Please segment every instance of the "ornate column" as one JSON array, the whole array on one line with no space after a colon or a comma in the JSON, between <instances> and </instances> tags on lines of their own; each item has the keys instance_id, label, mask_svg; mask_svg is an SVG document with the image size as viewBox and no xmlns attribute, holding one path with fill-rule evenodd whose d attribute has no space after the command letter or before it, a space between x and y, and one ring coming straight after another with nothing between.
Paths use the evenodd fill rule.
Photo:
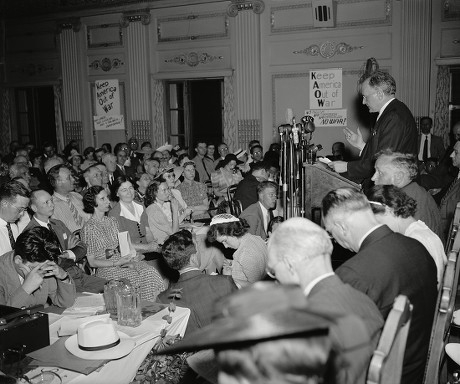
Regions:
<instances>
[{"instance_id":1,"label":"ornate column","mask_svg":"<svg viewBox=\"0 0 460 384\"><path fill-rule=\"evenodd\" d=\"M429 111L430 73L431 41L431 1L409 0L405 0L400 2L401 10L401 68L399 84L397 84L397 92L398 98L402 99L411 110L415 117L427 115Z\"/></svg>"},{"instance_id":2,"label":"ornate column","mask_svg":"<svg viewBox=\"0 0 460 384\"><path fill-rule=\"evenodd\" d=\"M78 52L78 33L80 30L81 24L79 18L71 18L73 19L62 20L58 22L57 27L60 37L60 41L62 80L62 103L64 126L64 133L57 132L57 137L63 136L64 143L58 143L58 145L66 144L71 140L75 140L79 143L80 149L83 145L83 133L81 107L80 82L80 72ZM60 129L57 125L55 129ZM64 148L57 148L61 150Z\"/></svg>"},{"instance_id":3,"label":"ornate column","mask_svg":"<svg viewBox=\"0 0 460 384\"><path fill-rule=\"evenodd\" d=\"M264 8L264 3L259 0L253 1L235 0L229 5L228 14L235 17L235 52L236 54L234 84L236 92L236 107L237 137L229 137L227 142L235 142L234 148L241 147L246 148L249 141L261 138L261 78L260 74L261 70L260 55L260 18L259 14L263 12ZM230 133L235 131L231 129Z\"/></svg>"},{"instance_id":4,"label":"ornate column","mask_svg":"<svg viewBox=\"0 0 460 384\"><path fill-rule=\"evenodd\" d=\"M149 71L148 67L149 59L148 40L147 27L150 23L150 11L148 9L129 12L125 12L122 17L121 24L125 29L127 52L129 86L128 89L130 102L129 106L131 117L131 135L137 138L140 142L149 141L158 137L157 126L152 133L149 111L150 111L149 83Z\"/></svg>"}]
</instances>

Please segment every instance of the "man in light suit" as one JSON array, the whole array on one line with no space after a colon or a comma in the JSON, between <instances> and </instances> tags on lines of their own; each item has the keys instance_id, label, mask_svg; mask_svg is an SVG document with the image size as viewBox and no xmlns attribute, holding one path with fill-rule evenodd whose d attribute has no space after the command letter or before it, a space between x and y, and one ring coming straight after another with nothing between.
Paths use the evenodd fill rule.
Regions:
<instances>
[{"instance_id":1,"label":"man in light suit","mask_svg":"<svg viewBox=\"0 0 460 384\"><path fill-rule=\"evenodd\" d=\"M182 230L168 237L164 243L162 249L162 255L168 266L179 273L179 277L177 282L170 284L169 288L158 296L157 301L164 303L169 303L174 299L178 305L191 309L191 313L187 328L186 333L191 333L197 329L210 324L214 313L214 302L238 289L231 276L221 275L208 275L197 268L196 248L190 231ZM176 290L180 290L180 294L175 294Z\"/></svg>"},{"instance_id":2,"label":"man in light suit","mask_svg":"<svg viewBox=\"0 0 460 384\"><path fill-rule=\"evenodd\" d=\"M253 204L248 207L241 213L240 218L246 220L250 226L249 233L259 236L266 241L267 238L267 231L268 225L273 215L272 210L276 207L277 197L277 186L273 182L267 181L262 181L257 187L258 202Z\"/></svg>"},{"instance_id":3,"label":"man in light suit","mask_svg":"<svg viewBox=\"0 0 460 384\"><path fill-rule=\"evenodd\" d=\"M406 153L417 154L417 128L412 114L405 104L395 98L396 88L396 83L393 77L386 72L376 71L361 84L362 103L366 105L371 113L378 113L377 120L366 143L363 139L359 129L356 133L346 128L344 129L345 137L349 143L360 150L360 159L351 162L337 161L332 162L328 165L340 173L346 173L346 177L357 182L368 182L374 171L373 160L376 153L386 149Z\"/></svg>"},{"instance_id":4,"label":"man in light suit","mask_svg":"<svg viewBox=\"0 0 460 384\"><path fill-rule=\"evenodd\" d=\"M420 118L420 123L421 133L418 139L418 161L426 162L430 158L436 158L438 162L443 156L445 151L445 150L442 138L431 133L432 125L432 119L427 116ZM425 141L427 142L426 149L425 148Z\"/></svg>"},{"instance_id":5,"label":"man in light suit","mask_svg":"<svg viewBox=\"0 0 460 384\"><path fill-rule=\"evenodd\" d=\"M352 314L357 316L365 323L371 343L367 348L358 348L351 353L346 355L350 365L341 381L351 383L364 383L371 355L378 342L379 337L383 324L383 319L377 307L372 300L363 293L344 283L334 274L331 264L332 243L326 231L311 221L303 218L291 218L279 226L270 238L268 245L268 269L281 284L300 286L306 298L307 307L313 310L334 310L344 314ZM342 335L345 341L346 336Z\"/></svg>"},{"instance_id":6,"label":"man in light suit","mask_svg":"<svg viewBox=\"0 0 460 384\"><path fill-rule=\"evenodd\" d=\"M391 231L387 226L378 223L364 194L351 188L341 188L328 193L322 203L323 218L326 229L342 247L358 253L335 270L341 280L368 295L376 304L385 320L388 315L396 297L401 294L407 296L413 306L412 319L405 351L401 383L422 383L437 296L437 271L434 261L423 245L416 240Z\"/></svg>"},{"instance_id":7,"label":"man in light suit","mask_svg":"<svg viewBox=\"0 0 460 384\"><path fill-rule=\"evenodd\" d=\"M81 262L86 255L87 249L86 245L70 232L63 222L57 219L50 219L54 211L54 204L51 195L44 190L37 190L32 192L31 197L30 206L34 213L34 215L27 227L26 230L38 227L43 227L54 233L61 248L61 254L59 258L59 266L65 270L70 276L74 282L77 292L86 292L99 293L103 292L106 280L96 276L88 275L76 265L76 262Z\"/></svg>"}]
</instances>

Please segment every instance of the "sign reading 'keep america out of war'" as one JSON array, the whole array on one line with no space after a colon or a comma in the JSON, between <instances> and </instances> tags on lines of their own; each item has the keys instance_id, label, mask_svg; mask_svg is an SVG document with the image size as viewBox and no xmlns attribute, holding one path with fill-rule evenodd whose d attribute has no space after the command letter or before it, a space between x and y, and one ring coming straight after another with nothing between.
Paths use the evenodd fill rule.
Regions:
<instances>
[{"instance_id":1,"label":"sign reading 'keep america out of war'","mask_svg":"<svg viewBox=\"0 0 460 384\"><path fill-rule=\"evenodd\" d=\"M310 70L310 77L309 93L310 99L310 109L314 110L323 109L342 109L342 68L330 68L332 69Z\"/></svg>"}]
</instances>

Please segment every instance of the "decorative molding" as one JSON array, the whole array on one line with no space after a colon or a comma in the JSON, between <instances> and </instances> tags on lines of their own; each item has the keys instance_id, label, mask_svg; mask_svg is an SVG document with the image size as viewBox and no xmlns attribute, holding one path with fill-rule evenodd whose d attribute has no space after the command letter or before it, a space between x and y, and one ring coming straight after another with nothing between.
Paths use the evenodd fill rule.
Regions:
<instances>
[{"instance_id":1,"label":"decorative molding","mask_svg":"<svg viewBox=\"0 0 460 384\"><path fill-rule=\"evenodd\" d=\"M223 110L224 130L223 129L224 136L223 141L228 144L232 148L239 148L238 138L238 134L237 127L235 123L235 102L234 79L234 75L224 76L224 106Z\"/></svg>"},{"instance_id":2,"label":"decorative molding","mask_svg":"<svg viewBox=\"0 0 460 384\"><path fill-rule=\"evenodd\" d=\"M55 67L52 65L46 65L38 63L30 63L22 66L16 66L15 68L10 70L11 73L19 73L30 76L37 76L47 72L51 72L55 71Z\"/></svg>"},{"instance_id":3,"label":"decorative molding","mask_svg":"<svg viewBox=\"0 0 460 384\"><path fill-rule=\"evenodd\" d=\"M304 19L303 23L276 26L276 17L277 13L286 12L292 12L297 14L301 13L310 15L312 6L311 3L305 3L303 4L296 4L271 7L270 11L271 33L287 33L310 30L319 30L313 24L313 18L311 18L311 23ZM362 26L391 25L392 21L392 0L340 0L337 6L344 7L352 4L363 3L378 2L384 4L384 11L381 18L361 19L357 19L354 21L341 22L340 19L337 20L335 29L348 28L354 28Z\"/></svg>"},{"instance_id":4,"label":"decorative molding","mask_svg":"<svg viewBox=\"0 0 460 384\"><path fill-rule=\"evenodd\" d=\"M180 65L187 65L191 67L195 67L201 64L206 64L214 61L215 60L222 60L224 56L213 56L205 52L195 52L193 51L186 54L181 54L174 57L170 59L166 59L165 62L170 63L174 63Z\"/></svg>"},{"instance_id":5,"label":"decorative molding","mask_svg":"<svg viewBox=\"0 0 460 384\"><path fill-rule=\"evenodd\" d=\"M338 43L327 41L320 45L314 44L309 46L302 50L293 51L294 54L303 54L313 56L320 56L327 59L331 58L337 54L341 55L353 52L355 50L365 48L362 46L352 46L344 42Z\"/></svg>"},{"instance_id":6,"label":"decorative molding","mask_svg":"<svg viewBox=\"0 0 460 384\"><path fill-rule=\"evenodd\" d=\"M256 14L260 14L264 12L265 6L264 2L261 0L232 0L231 4L227 7L227 15L231 17L236 17L239 11L251 10Z\"/></svg>"},{"instance_id":7,"label":"decorative molding","mask_svg":"<svg viewBox=\"0 0 460 384\"><path fill-rule=\"evenodd\" d=\"M164 96L165 98L164 82L161 80L152 79L151 85L152 93L152 135L152 142L153 148L156 148L163 144L167 139L167 135L165 127L164 108Z\"/></svg>"},{"instance_id":8,"label":"decorative molding","mask_svg":"<svg viewBox=\"0 0 460 384\"><path fill-rule=\"evenodd\" d=\"M460 20L460 0L444 0L442 3L442 21L449 21Z\"/></svg>"},{"instance_id":9,"label":"decorative molding","mask_svg":"<svg viewBox=\"0 0 460 384\"><path fill-rule=\"evenodd\" d=\"M117 69L122 66L124 65L124 63L121 59L117 58L111 59L106 57L101 60L93 60L89 66L91 69L98 70L100 69L105 72L108 72L113 69Z\"/></svg>"},{"instance_id":10,"label":"decorative molding","mask_svg":"<svg viewBox=\"0 0 460 384\"><path fill-rule=\"evenodd\" d=\"M261 140L261 119L237 119L238 142L238 146L241 147L246 148L251 140Z\"/></svg>"},{"instance_id":11,"label":"decorative molding","mask_svg":"<svg viewBox=\"0 0 460 384\"><path fill-rule=\"evenodd\" d=\"M81 21L79 17L70 17L72 18L58 20L56 23L56 30L57 34L59 34L64 30L72 29L72 30L77 33L81 30Z\"/></svg>"},{"instance_id":12,"label":"decorative molding","mask_svg":"<svg viewBox=\"0 0 460 384\"><path fill-rule=\"evenodd\" d=\"M87 42L88 48L105 48L110 47L123 46L123 34L121 25L118 23L114 23L110 24L106 24L89 26L87 28ZM108 29L110 28L114 28L118 29L117 36L118 40L109 41L105 42L94 42L93 31L104 29Z\"/></svg>"},{"instance_id":13,"label":"decorative molding","mask_svg":"<svg viewBox=\"0 0 460 384\"><path fill-rule=\"evenodd\" d=\"M229 38L229 21L227 15L224 13L208 13L210 14L186 15L174 17L160 18L157 19L157 34L158 42L167 42L191 40L214 39ZM178 23L183 22L187 24L188 28L190 28L190 23L194 22L203 22L203 23L212 18L221 18L223 21L223 32L210 33L201 35L199 34L191 35L191 34L168 37L163 36L162 25L169 23Z\"/></svg>"},{"instance_id":14,"label":"decorative molding","mask_svg":"<svg viewBox=\"0 0 460 384\"><path fill-rule=\"evenodd\" d=\"M67 143L71 141L72 140L76 140L80 146L80 148L81 148L83 141L83 133L82 122L80 121L65 121L64 124L64 142Z\"/></svg>"},{"instance_id":15,"label":"decorative molding","mask_svg":"<svg viewBox=\"0 0 460 384\"><path fill-rule=\"evenodd\" d=\"M148 9L144 9L142 10L130 11L124 12L122 16L120 21L120 25L124 28L126 28L129 26L130 22L141 22L142 25L149 25L151 21L151 17L150 10Z\"/></svg>"}]
</instances>

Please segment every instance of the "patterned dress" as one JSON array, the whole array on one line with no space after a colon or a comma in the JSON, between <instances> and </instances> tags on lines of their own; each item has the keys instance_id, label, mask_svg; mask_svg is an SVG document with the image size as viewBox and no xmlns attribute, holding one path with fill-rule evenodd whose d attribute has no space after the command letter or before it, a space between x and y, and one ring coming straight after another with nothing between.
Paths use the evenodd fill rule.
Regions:
<instances>
[{"instance_id":1,"label":"patterned dress","mask_svg":"<svg viewBox=\"0 0 460 384\"><path fill-rule=\"evenodd\" d=\"M162 278L155 268L143 261L133 262L135 268L123 268L119 266L109 267L98 267L95 275L109 280L114 279L126 278L133 284L140 286L142 299L146 300L155 301L158 294L165 289L164 283ZM106 260L106 250L115 250L118 246L118 234L119 230L118 221L114 218L105 216L101 219L98 219L93 216L83 227L81 233L82 240L87 244L87 254L92 255L95 259ZM120 255L117 251L111 259L116 260L120 259Z\"/></svg>"}]
</instances>

